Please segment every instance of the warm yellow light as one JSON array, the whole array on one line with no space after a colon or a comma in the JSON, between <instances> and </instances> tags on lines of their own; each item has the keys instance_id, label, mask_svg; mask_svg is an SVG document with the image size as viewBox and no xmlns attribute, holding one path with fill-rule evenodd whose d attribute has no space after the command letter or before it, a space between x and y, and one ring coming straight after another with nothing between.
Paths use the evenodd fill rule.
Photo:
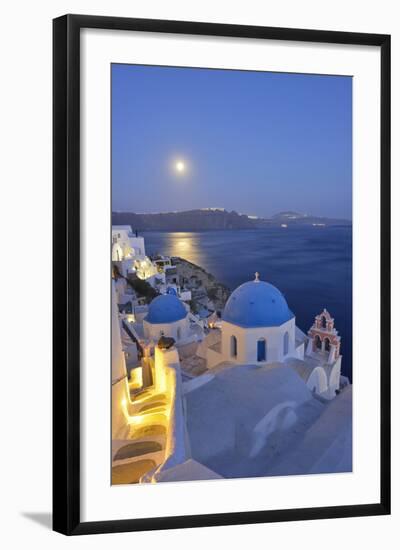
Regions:
<instances>
[{"instance_id":1,"label":"warm yellow light","mask_svg":"<svg viewBox=\"0 0 400 550\"><path fill-rule=\"evenodd\" d=\"M178 172L181 173L185 171L185 165L183 161L178 161L175 163L175 167Z\"/></svg>"},{"instance_id":2,"label":"warm yellow light","mask_svg":"<svg viewBox=\"0 0 400 550\"><path fill-rule=\"evenodd\" d=\"M130 387L137 389L137 388L141 388L143 385L143 374L142 367L137 367L131 370L131 372Z\"/></svg>"},{"instance_id":3,"label":"warm yellow light","mask_svg":"<svg viewBox=\"0 0 400 550\"><path fill-rule=\"evenodd\" d=\"M189 240L187 239L183 240L179 240L176 244L176 247L180 249L182 251L187 251L191 248L191 244Z\"/></svg>"}]
</instances>

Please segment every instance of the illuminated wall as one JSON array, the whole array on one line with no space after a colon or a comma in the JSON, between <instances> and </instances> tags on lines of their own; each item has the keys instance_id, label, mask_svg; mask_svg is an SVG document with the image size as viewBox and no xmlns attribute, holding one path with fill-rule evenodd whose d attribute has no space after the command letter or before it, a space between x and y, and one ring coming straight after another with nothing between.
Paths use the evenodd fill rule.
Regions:
<instances>
[{"instance_id":1,"label":"illuminated wall","mask_svg":"<svg viewBox=\"0 0 400 550\"><path fill-rule=\"evenodd\" d=\"M122 349L116 297L115 285L112 281L112 303L111 307L112 327L112 439L123 438L128 434L129 430L124 413L122 403L128 399L127 373L124 355Z\"/></svg>"}]
</instances>

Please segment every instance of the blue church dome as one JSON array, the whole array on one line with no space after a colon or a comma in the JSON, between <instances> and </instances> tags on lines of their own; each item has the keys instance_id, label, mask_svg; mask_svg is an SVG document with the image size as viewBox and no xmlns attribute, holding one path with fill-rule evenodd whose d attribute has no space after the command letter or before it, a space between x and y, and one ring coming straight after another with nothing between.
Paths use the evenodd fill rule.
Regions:
<instances>
[{"instance_id":1,"label":"blue church dome","mask_svg":"<svg viewBox=\"0 0 400 550\"><path fill-rule=\"evenodd\" d=\"M148 314L145 319L148 322L153 324L172 323L184 319L187 314L186 308L176 295L169 294L161 295L153 299L149 306Z\"/></svg>"},{"instance_id":2,"label":"blue church dome","mask_svg":"<svg viewBox=\"0 0 400 550\"><path fill-rule=\"evenodd\" d=\"M294 316L281 292L275 286L257 279L254 281L246 282L237 288L230 296L225 306L222 316L222 320L246 328L268 327L279 326L293 318Z\"/></svg>"}]
</instances>

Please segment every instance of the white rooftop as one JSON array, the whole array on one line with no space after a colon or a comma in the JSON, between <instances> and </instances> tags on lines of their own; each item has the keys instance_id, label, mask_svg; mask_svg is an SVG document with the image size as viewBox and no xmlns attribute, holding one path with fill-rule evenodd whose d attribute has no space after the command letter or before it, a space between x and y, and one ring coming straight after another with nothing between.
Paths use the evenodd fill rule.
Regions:
<instances>
[{"instance_id":1,"label":"white rooftop","mask_svg":"<svg viewBox=\"0 0 400 550\"><path fill-rule=\"evenodd\" d=\"M314 398L302 379L293 368L281 363L263 366L222 364L184 385L186 402L187 424L192 458L223 477L244 477L274 475L284 475L315 472L331 471L350 466L347 457L351 452L351 440L348 436L348 426L351 422L351 393L345 398L338 398L328 405ZM329 451L327 444L330 438L337 445ZM296 451L301 457L300 468L296 461Z\"/></svg>"}]
</instances>

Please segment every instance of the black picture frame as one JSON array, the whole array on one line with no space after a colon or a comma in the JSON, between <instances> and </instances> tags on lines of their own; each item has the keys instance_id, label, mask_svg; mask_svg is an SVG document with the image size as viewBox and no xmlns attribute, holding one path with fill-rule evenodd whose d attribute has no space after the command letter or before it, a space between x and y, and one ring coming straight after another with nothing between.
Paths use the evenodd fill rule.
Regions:
<instances>
[{"instance_id":1,"label":"black picture frame","mask_svg":"<svg viewBox=\"0 0 400 550\"><path fill-rule=\"evenodd\" d=\"M53 268L53 489L53 530L69 535L259 523L390 514L390 35L265 27L255 26L78 15L66 15L53 20ZM249 38L372 46L381 47L381 133L380 137L381 177L381 352L380 388L381 410L380 474L381 490L380 501L370 504L213 514L90 522L82 523L80 519L80 31L85 28L107 29L244 38Z\"/></svg>"}]
</instances>

